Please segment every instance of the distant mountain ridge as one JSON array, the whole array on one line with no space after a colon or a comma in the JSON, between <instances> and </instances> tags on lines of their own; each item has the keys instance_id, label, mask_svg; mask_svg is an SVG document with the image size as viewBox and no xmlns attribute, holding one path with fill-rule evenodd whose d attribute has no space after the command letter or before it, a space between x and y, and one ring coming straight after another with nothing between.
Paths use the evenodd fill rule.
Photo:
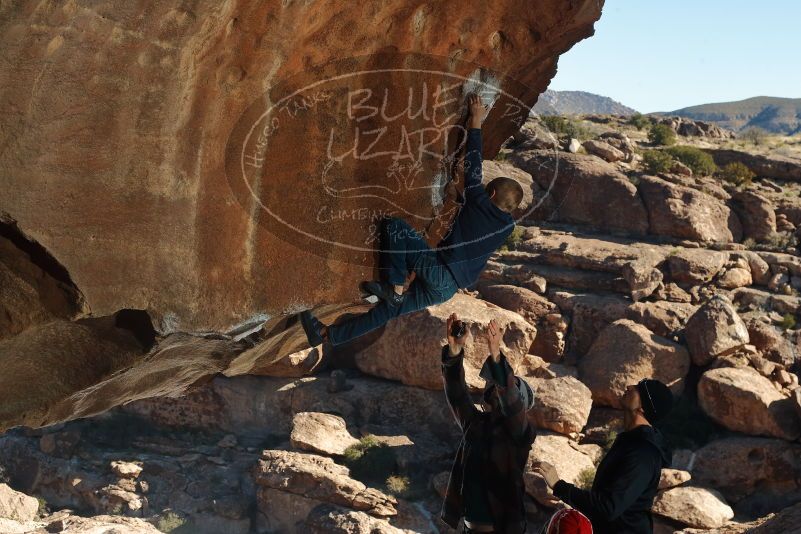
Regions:
<instances>
[{"instance_id":1,"label":"distant mountain ridge","mask_svg":"<svg viewBox=\"0 0 801 534\"><path fill-rule=\"evenodd\" d=\"M545 90L532 110L539 115L574 115L591 114L630 115L635 114L635 110L608 97L582 91L561 91Z\"/></svg>"},{"instance_id":2,"label":"distant mountain ridge","mask_svg":"<svg viewBox=\"0 0 801 534\"><path fill-rule=\"evenodd\" d=\"M751 127L758 127L770 132L791 135L801 133L801 98L788 98L759 96L738 101L706 104L687 107L670 112L660 113L658 115L674 115L714 123L722 127L737 131L741 131Z\"/></svg>"}]
</instances>

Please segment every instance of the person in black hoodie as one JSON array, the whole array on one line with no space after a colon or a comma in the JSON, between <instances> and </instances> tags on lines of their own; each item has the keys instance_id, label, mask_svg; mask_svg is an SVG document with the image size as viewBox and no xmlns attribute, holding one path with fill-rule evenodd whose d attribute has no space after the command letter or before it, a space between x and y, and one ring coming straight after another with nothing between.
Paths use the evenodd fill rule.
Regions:
<instances>
[{"instance_id":1,"label":"person in black hoodie","mask_svg":"<svg viewBox=\"0 0 801 534\"><path fill-rule=\"evenodd\" d=\"M671 466L672 453L660 432L652 426L666 416L672 408L673 396L666 385L656 380L645 379L634 385L628 386L622 398L625 431L619 434L609 451L599 463L591 490L584 490L560 479L554 467L546 463L535 463L535 470L543 477L555 496L586 515L591 520L595 534L652 534L653 523L650 511L657 489L662 468Z\"/></svg>"}]
</instances>

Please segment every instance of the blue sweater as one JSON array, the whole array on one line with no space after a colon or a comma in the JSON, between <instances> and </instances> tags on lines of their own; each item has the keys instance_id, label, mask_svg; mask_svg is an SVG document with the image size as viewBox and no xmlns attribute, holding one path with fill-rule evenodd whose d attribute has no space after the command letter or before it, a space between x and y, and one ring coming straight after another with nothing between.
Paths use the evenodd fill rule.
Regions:
<instances>
[{"instance_id":1,"label":"blue sweater","mask_svg":"<svg viewBox=\"0 0 801 534\"><path fill-rule=\"evenodd\" d=\"M488 195L482 182L482 141L480 129L470 128L467 134L465 161L465 199L449 233L439 244L437 248L440 260L447 265L459 287L465 288L474 285L492 253L500 247L514 228L514 218L493 204Z\"/></svg>"}]
</instances>

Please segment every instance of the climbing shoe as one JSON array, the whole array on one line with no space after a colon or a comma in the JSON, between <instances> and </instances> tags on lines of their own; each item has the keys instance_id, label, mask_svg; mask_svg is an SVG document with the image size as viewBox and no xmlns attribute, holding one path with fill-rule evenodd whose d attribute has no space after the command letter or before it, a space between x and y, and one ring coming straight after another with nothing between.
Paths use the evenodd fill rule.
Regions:
<instances>
[{"instance_id":1,"label":"climbing shoe","mask_svg":"<svg viewBox=\"0 0 801 534\"><path fill-rule=\"evenodd\" d=\"M372 281L362 283L362 290L381 299L388 303L392 307L398 307L402 304L406 294L397 294L391 285L387 283Z\"/></svg>"},{"instance_id":2,"label":"climbing shoe","mask_svg":"<svg viewBox=\"0 0 801 534\"><path fill-rule=\"evenodd\" d=\"M314 347L322 344L324 341L321 331L324 325L312 315L311 311L305 310L299 313L300 321L310 346Z\"/></svg>"}]
</instances>

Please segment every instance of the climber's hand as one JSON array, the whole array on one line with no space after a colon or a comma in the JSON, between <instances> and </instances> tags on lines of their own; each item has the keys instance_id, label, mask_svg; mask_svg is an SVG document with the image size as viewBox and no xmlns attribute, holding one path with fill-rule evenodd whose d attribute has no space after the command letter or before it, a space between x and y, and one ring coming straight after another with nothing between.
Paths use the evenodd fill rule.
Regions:
<instances>
[{"instance_id":1,"label":"climber's hand","mask_svg":"<svg viewBox=\"0 0 801 534\"><path fill-rule=\"evenodd\" d=\"M468 97L469 117L469 128L481 128L482 123L487 113L488 108L483 103L479 95L472 92Z\"/></svg>"},{"instance_id":2,"label":"climber's hand","mask_svg":"<svg viewBox=\"0 0 801 534\"><path fill-rule=\"evenodd\" d=\"M500 345L504 334L505 328L500 326L495 319L492 319L484 330L491 356L497 362L500 358Z\"/></svg>"},{"instance_id":3,"label":"climber's hand","mask_svg":"<svg viewBox=\"0 0 801 534\"><path fill-rule=\"evenodd\" d=\"M454 337L452 334L452 327L458 320L456 313L452 313L448 318L446 322L446 334L449 346L450 354L451 357L455 357L460 354L466 342L469 332L469 328L466 334L460 337Z\"/></svg>"}]
</instances>

